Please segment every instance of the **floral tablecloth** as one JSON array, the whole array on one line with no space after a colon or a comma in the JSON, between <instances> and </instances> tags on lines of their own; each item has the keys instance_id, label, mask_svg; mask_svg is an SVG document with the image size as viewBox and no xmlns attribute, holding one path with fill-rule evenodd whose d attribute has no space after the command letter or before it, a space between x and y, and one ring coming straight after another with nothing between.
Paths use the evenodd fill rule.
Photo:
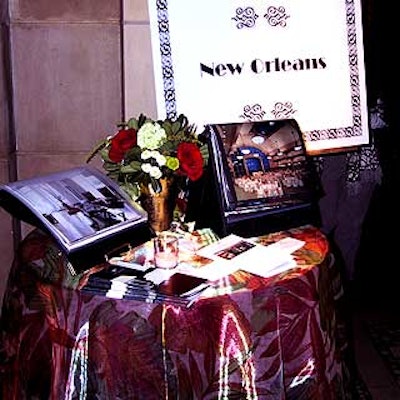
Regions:
<instances>
[{"instance_id":1,"label":"floral tablecloth","mask_svg":"<svg viewBox=\"0 0 400 400\"><path fill-rule=\"evenodd\" d=\"M105 297L83 293L79 288L84 277L70 275L65 259L51 239L39 231L34 231L22 242L12 267L3 304L0 343L2 396L3 400L44 399L141 399L145 400L170 399L313 399L334 400L347 398L347 369L343 357L346 340L337 307L341 285L329 251L328 242L317 228L304 226L287 231L271 234L258 238L261 244L269 244L288 236L304 240L306 244L294 253L297 266L289 271L269 278L262 278L240 271L229 277L232 284L245 281L245 288L197 301L189 308Z\"/></svg>"}]
</instances>

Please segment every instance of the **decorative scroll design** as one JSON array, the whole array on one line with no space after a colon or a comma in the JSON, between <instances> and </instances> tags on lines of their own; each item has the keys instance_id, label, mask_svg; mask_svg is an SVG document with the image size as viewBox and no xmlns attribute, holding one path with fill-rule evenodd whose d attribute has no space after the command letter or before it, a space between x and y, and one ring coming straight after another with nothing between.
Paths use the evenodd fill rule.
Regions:
<instances>
[{"instance_id":1,"label":"decorative scroll design","mask_svg":"<svg viewBox=\"0 0 400 400\"><path fill-rule=\"evenodd\" d=\"M240 7L236 9L236 16L232 18L232 20L237 21L236 27L239 29L246 28L251 28L255 26L256 19L260 17L255 13L255 9L251 7L241 8Z\"/></svg>"},{"instance_id":2,"label":"decorative scroll design","mask_svg":"<svg viewBox=\"0 0 400 400\"><path fill-rule=\"evenodd\" d=\"M157 0L157 17L159 34L162 72L164 88L164 96L166 112L166 118L173 118L177 117L176 104L175 86L174 79L174 73L170 40L169 27L168 4L168 0Z\"/></svg>"},{"instance_id":3,"label":"decorative scroll design","mask_svg":"<svg viewBox=\"0 0 400 400\"><path fill-rule=\"evenodd\" d=\"M240 7L236 9L236 15L231 19L237 22L236 27L239 29L248 28L252 28L254 27L259 16L256 12L253 7L249 7L243 8ZM263 15L269 25L275 27L277 26L286 27L286 21L290 16L286 14L286 9L280 5L280 7L270 6L267 10L267 12Z\"/></svg>"},{"instance_id":4,"label":"decorative scroll design","mask_svg":"<svg viewBox=\"0 0 400 400\"><path fill-rule=\"evenodd\" d=\"M263 118L266 113L267 112L263 111L262 106L259 104L255 104L253 105L248 105L244 106L243 110L243 114L239 117L250 121L264 120L263 119Z\"/></svg>"},{"instance_id":5,"label":"decorative scroll design","mask_svg":"<svg viewBox=\"0 0 400 400\"><path fill-rule=\"evenodd\" d=\"M314 141L334 139L358 136L362 136L362 127L360 91L360 85L358 73L357 39L355 21L356 21L355 14L354 0L346 0L347 41L349 49L350 81L352 112L352 126L332 129L304 132L304 136L307 141Z\"/></svg>"},{"instance_id":6,"label":"decorative scroll design","mask_svg":"<svg viewBox=\"0 0 400 400\"><path fill-rule=\"evenodd\" d=\"M275 103L274 108L271 112L274 115L275 119L284 119L293 118L293 115L298 111L293 109L293 104L289 101L286 102L279 102Z\"/></svg>"},{"instance_id":7,"label":"decorative scroll design","mask_svg":"<svg viewBox=\"0 0 400 400\"><path fill-rule=\"evenodd\" d=\"M290 16L286 14L286 10L283 6L277 7L272 6L268 7L267 12L268 13L264 14L264 17L271 26L277 26L286 27L286 21Z\"/></svg>"},{"instance_id":8,"label":"decorative scroll design","mask_svg":"<svg viewBox=\"0 0 400 400\"><path fill-rule=\"evenodd\" d=\"M355 136L353 130L354 129L350 126L351 127L346 127L334 129L316 130L315 131L303 132L306 140L310 141L321 140L330 140L334 139L350 137Z\"/></svg>"},{"instance_id":9,"label":"decorative scroll design","mask_svg":"<svg viewBox=\"0 0 400 400\"><path fill-rule=\"evenodd\" d=\"M275 103L274 108L271 112L275 119L286 119L293 118L293 115L298 111L293 108L293 104L289 101L285 102L279 102ZM240 118L250 121L258 121L263 120L266 113L262 108L261 104L256 104L252 105L246 105L243 109L243 114L240 115Z\"/></svg>"}]
</instances>

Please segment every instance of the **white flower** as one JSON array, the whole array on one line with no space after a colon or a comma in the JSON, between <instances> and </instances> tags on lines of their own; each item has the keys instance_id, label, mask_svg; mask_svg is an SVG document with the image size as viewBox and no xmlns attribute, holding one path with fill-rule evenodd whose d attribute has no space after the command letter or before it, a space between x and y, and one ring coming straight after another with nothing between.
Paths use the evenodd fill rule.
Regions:
<instances>
[{"instance_id":1,"label":"white flower","mask_svg":"<svg viewBox=\"0 0 400 400\"><path fill-rule=\"evenodd\" d=\"M144 170L142 171L149 174L152 166L151 165L150 163L144 163L141 165L141 169Z\"/></svg>"},{"instance_id":2,"label":"white flower","mask_svg":"<svg viewBox=\"0 0 400 400\"><path fill-rule=\"evenodd\" d=\"M156 166L151 166L149 173L150 176L156 179L160 179L162 177L162 173L160 169Z\"/></svg>"},{"instance_id":3,"label":"white flower","mask_svg":"<svg viewBox=\"0 0 400 400\"><path fill-rule=\"evenodd\" d=\"M137 134L137 144L140 148L154 150L160 147L166 139L167 137L165 130L158 123L154 122L145 122L139 130Z\"/></svg>"},{"instance_id":4,"label":"white flower","mask_svg":"<svg viewBox=\"0 0 400 400\"><path fill-rule=\"evenodd\" d=\"M148 150L144 150L141 154L141 159L146 160L152 157L152 151Z\"/></svg>"},{"instance_id":5,"label":"white flower","mask_svg":"<svg viewBox=\"0 0 400 400\"><path fill-rule=\"evenodd\" d=\"M151 150L144 150L141 154L141 159L146 160L150 159L151 158L155 160L159 166L163 166L165 165L167 160L165 156L160 153L159 151L155 150L149 151Z\"/></svg>"},{"instance_id":6,"label":"white flower","mask_svg":"<svg viewBox=\"0 0 400 400\"><path fill-rule=\"evenodd\" d=\"M166 163L166 157L161 154L158 152L157 152L158 154L154 157L156 161L159 166L164 166Z\"/></svg>"},{"instance_id":7,"label":"white flower","mask_svg":"<svg viewBox=\"0 0 400 400\"><path fill-rule=\"evenodd\" d=\"M153 166L149 163L143 163L141 166L142 171L150 175L150 177L154 178L155 179L160 179L162 176L162 172L158 166Z\"/></svg>"}]
</instances>

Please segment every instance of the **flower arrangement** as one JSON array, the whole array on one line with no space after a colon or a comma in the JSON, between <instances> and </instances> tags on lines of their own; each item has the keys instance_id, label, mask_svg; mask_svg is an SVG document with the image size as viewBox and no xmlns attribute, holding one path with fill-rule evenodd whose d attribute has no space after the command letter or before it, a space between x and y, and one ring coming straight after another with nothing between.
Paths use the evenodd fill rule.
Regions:
<instances>
[{"instance_id":1,"label":"flower arrangement","mask_svg":"<svg viewBox=\"0 0 400 400\"><path fill-rule=\"evenodd\" d=\"M187 118L182 113L175 119L170 118L155 121L142 114L137 118L130 118L127 122L123 122L117 125L118 130L115 134L100 141L89 155L86 161L88 162L99 153L103 161L103 166L108 176L117 182L123 190L127 192L133 200L137 200L144 189L156 194L162 190L162 180L175 179L183 182L187 180L196 181L203 175L203 169L207 159L207 146L199 139L194 125L190 125Z\"/></svg>"}]
</instances>

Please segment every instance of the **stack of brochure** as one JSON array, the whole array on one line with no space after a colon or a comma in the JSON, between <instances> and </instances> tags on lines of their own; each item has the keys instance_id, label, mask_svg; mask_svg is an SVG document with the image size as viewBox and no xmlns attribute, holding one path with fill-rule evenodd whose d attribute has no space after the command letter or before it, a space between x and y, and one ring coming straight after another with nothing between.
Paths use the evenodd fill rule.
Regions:
<instances>
[{"instance_id":1,"label":"stack of brochure","mask_svg":"<svg viewBox=\"0 0 400 400\"><path fill-rule=\"evenodd\" d=\"M82 292L92 294L105 296L111 298L136 300L151 303L157 303L164 302L175 305L186 306L190 303L194 302L208 286L207 280L177 273L174 273L158 285L144 278L140 270L135 274L132 270L119 267L119 268L112 267L109 271L106 270L90 275L86 285L82 288Z\"/></svg>"}]
</instances>

